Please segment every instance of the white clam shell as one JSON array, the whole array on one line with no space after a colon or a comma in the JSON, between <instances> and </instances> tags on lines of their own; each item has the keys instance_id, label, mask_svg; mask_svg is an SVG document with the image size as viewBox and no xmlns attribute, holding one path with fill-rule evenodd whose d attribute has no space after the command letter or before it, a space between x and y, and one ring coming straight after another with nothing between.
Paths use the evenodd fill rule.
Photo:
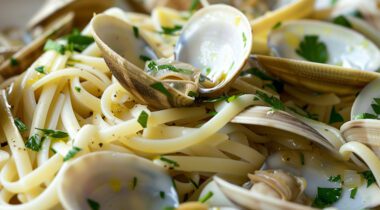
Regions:
<instances>
[{"instance_id":1,"label":"white clam shell","mask_svg":"<svg viewBox=\"0 0 380 210\"><path fill-rule=\"evenodd\" d=\"M380 51L374 43L362 35L357 32L335 24L325 22L310 20L302 20L297 21L290 21L285 23L279 28L272 31L268 39L268 45L274 55L278 57L293 59L305 60L295 52L305 35L316 35L319 37L319 41L325 43L328 51L329 57L327 64L335 65L353 69L372 71L378 70L380 66Z\"/></svg>"},{"instance_id":2,"label":"white clam shell","mask_svg":"<svg viewBox=\"0 0 380 210\"><path fill-rule=\"evenodd\" d=\"M64 208L68 210L91 209L88 203L87 199L93 200L100 204L101 209L118 209L161 210L166 206L178 206L178 199L170 177L165 173L164 169L154 164L150 161L134 155L114 152L96 152L78 158L70 163L63 173L62 179L59 185L58 190L59 198ZM165 192L165 198L161 198L160 192Z\"/></svg>"},{"instance_id":3,"label":"white clam shell","mask_svg":"<svg viewBox=\"0 0 380 210\"><path fill-rule=\"evenodd\" d=\"M376 98L380 98L380 79L377 79L368 84L365 88L363 88L359 95L356 98L353 104L351 111L351 120L353 120L357 115L365 113L375 114L371 106L371 103L373 103L373 99Z\"/></svg>"},{"instance_id":4,"label":"white clam shell","mask_svg":"<svg viewBox=\"0 0 380 210\"><path fill-rule=\"evenodd\" d=\"M201 88L200 93L208 93L219 92L223 90L238 76L241 69L244 65L251 51L252 43L252 33L250 24L247 18L238 10L230 6L224 5L212 5L202 9L195 13L186 25L185 25L175 48L175 59L184 62L189 63L202 70L204 75L210 78L217 85L211 88Z\"/></svg>"}]
</instances>

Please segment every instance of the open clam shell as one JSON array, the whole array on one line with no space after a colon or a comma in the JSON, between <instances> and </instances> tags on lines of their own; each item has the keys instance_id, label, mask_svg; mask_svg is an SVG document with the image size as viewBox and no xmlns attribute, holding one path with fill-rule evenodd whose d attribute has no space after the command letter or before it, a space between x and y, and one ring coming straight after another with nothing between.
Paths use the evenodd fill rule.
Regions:
<instances>
[{"instance_id":1,"label":"open clam shell","mask_svg":"<svg viewBox=\"0 0 380 210\"><path fill-rule=\"evenodd\" d=\"M379 78L380 74L374 72L380 67L380 50L369 40L362 35L354 31L333 24L316 21L304 20L306 21L293 21L283 24L280 28L273 30L269 37L268 44L273 54L279 58L258 55L254 57L266 71L294 85L308 88L320 92L334 92L340 94L347 94L355 92L367 84L374 79ZM307 35L315 35L326 45L327 49L328 57L325 64L306 61L296 52L302 40Z\"/></svg>"},{"instance_id":2,"label":"open clam shell","mask_svg":"<svg viewBox=\"0 0 380 210\"><path fill-rule=\"evenodd\" d=\"M97 203L101 209L118 209L161 210L166 206L178 206L178 198L171 179L162 168L145 159L133 155L114 152L97 152L82 156L70 163L63 173L59 185L58 190L59 198L64 208L68 210L90 209L90 203Z\"/></svg>"},{"instance_id":3,"label":"open clam shell","mask_svg":"<svg viewBox=\"0 0 380 210\"><path fill-rule=\"evenodd\" d=\"M245 124L259 129L254 130L259 133L261 132L268 133L277 133L279 132L287 136L295 136L302 137L311 141L312 141L326 149L333 155L337 158L341 157L337 150L344 142L339 135L339 131L336 132L334 128L326 125L319 125L323 123L314 122L311 120L306 119L302 120L293 116L288 113L281 111L273 111L272 108L268 107L255 106L241 113L231 120L231 122L236 123Z\"/></svg>"},{"instance_id":4,"label":"open clam shell","mask_svg":"<svg viewBox=\"0 0 380 210\"><path fill-rule=\"evenodd\" d=\"M193 103L193 98L183 94L166 84L161 83L156 79L149 75L144 70L145 62L139 56L147 56L153 59L160 57L160 51L154 51L147 43L144 38L144 31L137 28L123 21L118 18L101 14L93 18L92 23L93 37L101 50L106 62L113 74L127 90L131 92L139 103L148 104L156 108L163 108L183 106ZM154 84L161 84L160 89L154 88Z\"/></svg>"},{"instance_id":5,"label":"open clam shell","mask_svg":"<svg viewBox=\"0 0 380 210\"><path fill-rule=\"evenodd\" d=\"M189 63L202 70L202 74L210 79L213 84L200 86L200 94L217 94L226 91L233 81L238 77L240 72L247 60L251 51L252 43L252 33L250 24L245 15L238 10L230 6L224 5L211 5L200 10L192 16L188 23L184 27L175 48L175 59L179 61Z\"/></svg>"}]
</instances>

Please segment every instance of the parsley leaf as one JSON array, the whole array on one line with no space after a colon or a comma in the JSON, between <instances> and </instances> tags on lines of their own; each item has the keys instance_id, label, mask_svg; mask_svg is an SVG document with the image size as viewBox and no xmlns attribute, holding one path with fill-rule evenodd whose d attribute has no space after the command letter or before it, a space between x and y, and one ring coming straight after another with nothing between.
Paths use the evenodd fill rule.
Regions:
<instances>
[{"instance_id":1,"label":"parsley leaf","mask_svg":"<svg viewBox=\"0 0 380 210\"><path fill-rule=\"evenodd\" d=\"M194 98L198 96L198 93L191 91L189 91L188 95L189 97L193 97Z\"/></svg>"},{"instance_id":2,"label":"parsley leaf","mask_svg":"<svg viewBox=\"0 0 380 210\"><path fill-rule=\"evenodd\" d=\"M322 188L318 187L317 195L312 205L313 207L322 208L328 207L340 199L342 191L342 188Z\"/></svg>"},{"instance_id":3,"label":"parsley leaf","mask_svg":"<svg viewBox=\"0 0 380 210\"><path fill-rule=\"evenodd\" d=\"M77 86L75 86L74 88L79 94L81 92L81 88Z\"/></svg>"},{"instance_id":4,"label":"parsley leaf","mask_svg":"<svg viewBox=\"0 0 380 210\"><path fill-rule=\"evenodd\" d=\"M189 8L189 12L194 12L197 8L200 2L200 0L192 0L192 1Z\"/></svg>"},{"instance_id":5,"label":"parsley leaf","mask_svg":"<svg viewBox=\"0 0 380 210\"><path fill-rule=\"evenodd\" d=\"M373 171L367 170L369 171L365 171L361 173L363 177L367 180L367 187L368 187L374 183L376 182L376 180L372 172Z\"/></svg>"},{"instance_id":6,"label":"parsley leaf","mask_svg":"<svg viewBox=\"0 0 380 210\"><path fill-rule=\"evenodd\" d=\"M147 112L143 111L141 111L140 116L139 114L138 120L137 120L140 125L144 128L148 127L147 126L148 118L149 116Z\"/></svg>"},{"instance_id":7,"label":"parsley leaf","mask_svg":"<svg viewBox=\"0 0 380 210\"><path fill-rule=\"evenodd\" d=\"M42 145L42 143L45 138L44 136L42 137L41 137L37 134L32 135L30 138L29 138L25 144L26 147L32 150L37 152L41 149Z\"/></svg>"},{"instance_id":8,"label":"parsley leaf","mask_svg":"<svg viewBox=\"0 0 380 210\"><path fill-rule=\"evenodd\" d=\"M354 116L354 120L365 119L378 119L377 116L369 113L364 113Z\"/></svg>"},{"instance_id":9,"label":"parsley leaf","mask_svg":"<svg viewBox=\"0 0 380 210\"><path fill-rule=\"evenodd\" d=\"M153 88L165 95L169 98L173 97L172 96L170 93L161 82L156 82L156 83L149 85Z\"/></svg>"},{"instance_id":10,"label":"parsley leaf","mask_svg":"<svg viewBox=\"0 0 380 210\"><path fill-rule=\"evenodd\" d=\"M278 110L285 110L285 106L281 100L273 96L269 96L263 92L259 91L256 91L256 96L262 101L266 103L271 106L272 106L273 109Z\"/></svg>"},{"instance_id":11,"label":"parsley leaf","mask_svg":"<svg viewBox=\"0 0 380 210\"><path fill-rule=\"evenodd\" d=\"M176 25L173 27L165 27L161 26L162 29L162 33L161 31L160 33L168 35L174 35L175 33L176 32L182 29L182 26L180 25Z\"/></svg>"},{"instance_id":12,"label":"parsley leaf","mask_svg":"<svg viewBox=\"0 0 380 210\"><path fill-rule=\"evenodd\" d=\"M331 124L337 122L343 122L344 120L342 116L336 111L335 107L334 105L330 114L329 124Z\"/></svg>"},{"instance_id":13,"label":"parsley leaf","mask_svg":"<svg viewBox=\"0 0 380 210\"><path fill-rule=\"evenodd\" d=\"M343 27L352 28L352 27L351 23L347 20L345 16L341 15L339 16L338 16L333 19L333 23L335 23L335 24L343 26Z\"/></svg>"},{"instance_id":14,"label":"parsley leaf","mask_svg":"<svg viewBox=\"0 0 380 210\"><path fill-rule=\"evenodd\" d=\"M319 37L316 35L305 35L303 41L301 41L298 49L296 49L296 53L300 56L309 61L320 63L325 63L328 61L329 57L327 47L323 42L319 42Z\"/></svg>"},{"instance_id":15,"label":"parsley leaf","mask_svg":"<svg viewBox=\"0 0 380 210\"><path fill-rule=\"evenodd\" d=\"M87 198L87 202L91 209L92 210L99 210L100 208L100 204L97 202L91 199Z\"/></svg>"},{"instance_id":16,"label":"parsley leaf","mask_svg":"<svg viewBox=\"0 0 380 210\"><path fill-rule=\"evenodd\" d=\"M282 22L278 22L272 27L272 31L273 30L280 28L282 26Z\"/></svg>"},{"instance_id":17,"label":"parsley leaf","mask_svg":"<svg viewBox=\"0 0 380 210\"><path fill-rule=\"evenodd\" d=\"M63 45L50 39L45 43L44 50L45 51L52 50L56 51L61 54L63 55L65 53L66 47Z\"/></svg>"},{"instance_id":18,"label":"parsley leaf","mask_svg":"<svg viewBox=\"0 0 380 210\"><path fill-rule=\"evenodd\" d=\"M10 63L12 67L20 66L18 65L20 64L18 60L13 57L10 58Z\"/></svg>"},{"instance_id":19,"label":"parsley leaf","mask_svg":"<svg viewBox=\"0 0 380 210\"><path fill-rule=\"evenodd\" d=\"M75 50L76 51L81 52L94 42L94 38L93 38L89 36L81 35L79 31L77 30L73 30L73 32L69 35L66 38L68 42L68 47L71 51Z\"/></svg>"},{"instance_id":20,"label":"parsley leaf","mask_svg":"<svg viewBox=\"0 0 380 210\"><path fill-rule=\"evenodd\" d=\"M175 161L162 156L161 155L159 159L164 162L168 163L171 167L179 167L179 164Z\"/></svg>"},{"instance_id":21,"label":"parsley leaf","mask_svg":"<svg viewBox=\"0 0 380 210\"><path fill-rule=\"evenodd\" d=\"M66 161L72 158L80 151L81 151L81 149L77 147L73 146L74 147L70 149L66 155L63 160Z\"/></svg>"},{"instance_id":22,"label":"parsley leaf","mask_svg":"<svg viewBox=\"0 0 380 210\"><path fill-rule=\"evenodd\" d=\"M133 27L133 31L135 38L139 38L139 31L138 27L134 26Z\"/></svg>"},{"instance_id":23,"label":"parsley leaf","mask_svg":"<svg viewBox=\"0 0 380 210\"><path fill-rule=\"evenodd\" d=\"M328 181L333 182L341 182L342 180L341 175L338 175L334 176L330 176L328 179Z\"/></svg>"},{"instance_id":24,"label":"parsley leaf","mask_svg":"<svg viewBox=\"0 0 380 210\"><path fill-rule=\"evenodd\" d=\"M161 199L165 199L166 195L164 191L160 191L160 197Z\"/></svg>"},{"instance_id":25,"label":"parsley leaf","mask_svg":"<svg viewBox=\"0 0 380 210\"><path fill-rule=\"evenodd\" d=\"M151 60L153 60L149 57L144 55L141 55L139 56L140 60L141 60L145 62Z\"/></svg>"},{"instance_id":26,"label":"parsley leaf","mask_svg":"<svg viewBox=\"0 0 380 210\"><path fill-rule=\"evenodd\" d=\"M208 200L214 195L212 191L209 191L208 193L201 198L200 197L198 201L202 203L204 203Z\"/></svg>"},{"instance_id":27,"label":"parsley leaf","mask_svg":"<svg viewBox=\"0 0 380 210\"><path fill-rule=\"evenodd\" d=\"M38 130L43 132L45 136L56 139L63 139L68 138L68 133L64 132L65 131L55 130L39 128L35 128Z\"/></svg>"},{"instance_id":28,"label":"parsley leaf","mask_svg":"<svg viewBox=\"0 0 380 210\"><path fill-rule=\"evenodd\" d=\"M20 132L24 132L24 131L28 130L28 128L19 118L15 118L14 121L15 124L17 128Z\"/></svg>"},{"instance_id":29,"label":"parsley leaf","mask_svg":"<svg viewBox=\"0 0 380 210\"><path fill-rule=\"evenodd\" d=\"M42 74L46 74L45 70L45 66L39 66L35 68L35 72L36 71Z\"/></svg>"},{"instance_id":30,"label":"parsley leaf","mask_svg":"<svg viewBox=\"0 0 380 210\"><path fill-rule=\"evenodd\" d=\"M243 31L242 35L244 46L245 48L246 46L247 42L246 44L247 40L245 33Z\"/></svg>"},{"instance_id":31,"label":"parsley leaf","mask_svg":"<svg viewBox=\"0 0 380 210\"><path fill-rule=\"evenodd\" d=\"M350 197L351 199L355 199L358 189L357 187L353 188L352 188L350 192Z\"/></svg>"}]
</instances>

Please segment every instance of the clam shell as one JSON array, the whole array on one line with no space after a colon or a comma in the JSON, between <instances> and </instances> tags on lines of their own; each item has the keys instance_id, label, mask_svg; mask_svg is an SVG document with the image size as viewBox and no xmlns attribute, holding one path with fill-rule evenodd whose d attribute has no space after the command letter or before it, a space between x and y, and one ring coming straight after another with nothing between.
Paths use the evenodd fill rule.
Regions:
<instances>
[{"instance_id":1,"label":"clam shell","mask_svg":"<svg viewBox=\"0 0 380 210\"><path fill-rule=\"evenodd\" d=\"M43 47L45 43L48 39L54 39L66 34L70 32L72 28L74 15L73 13L69 13L56 19L46 30L42 35L38 37L30 43L22 48L12 56L15 59L20 63L16 66L12 66L10 60L4 61L0 66L0 75L6 78L22 73L26 69L41 55L43 51Z\"/></svg>"},{"instance_id":2,"label":"clam shell","mask_svg":"<svg viewBox=\"0 0 380 210\"><path fill-rule=\"evenodd\" d=\"M200 87L200 93L207 95L217 95L227 90L232 83L239 75L240 70L242 69L248 58L252 47L252 34L251 27L248 20L245 15L233 7L221 4L219 5L213 5L203 8L195 13L183 28L180 36L175 48L175 59L182 62L188 63L202 70L203 74L216 84L211 87Z\"/></svg>"},{"instance_id":3,"label":"clam shell","mask_svg":"<svg viewBox=\"0 0 380 210\"><path fill-rule=\"evenodd\" d=\"M262 67L264 69L271 74L295 86L306 88L319 92L331 92L342 95L349 95L357 92L374 79L380 78L380 74L375 72L364 71L335 66L291 59L272 57L270 56L256 55L251 57L258 62Z\"/></svg>"},{"instance_id":4,"label":"clam shell","mask_svg":"<svg viewBox=\"0 0 380 210\"><path fill-rule=\"evenodd\" d=\"M68 210L91 209L88 203L88 199L93 200L100 204L100 209L118 209L161 210L167 206L178 206L178 200L176 192L172 184L171 178L165 173L164 169L154 164L150 161L137 156L123 153L111 152L95 152L80 157L71 162L69 166L64 169L58 188L58 193L60 201L64 208ZM161 198L160 192L165 193L165 199Z\"/></svg>"},{"instance_id":5,"label":"clam shell","mask_svg":"<svg viewBox=\"0 0 380 210\"><path fill-rule=\"evenodd\" d=\"M376 79L370 83L364 88L362 89L360 93L356 98L353 104L351 111L351 120L354 120L355 116L360 115L358 114L368 113L376 115L373 110L373 109L370 104L375 103L372 101L376 98L380 98L380 91L379 93L380 87L380 79Z\"/></svg>"},{"instance_id":6,"label":"clam shell","mask_svg":"<svg viewBox=\"0 0 380 210\"><path fill-rule=\"evenodd\" d=\"M167 85L163 84L170 95L170 97L150 86L160 81L152 77L143 71L144 67L144 62L138 57L140 56L139 52L154 58L157 52L153 52L144 39L144 31L140 29L136 38L134 26L131 25L117 18L107 15L101 14L94 17L92 21L93 36L97 44L101 50L106 62L113 74L126 89L133 94L138 102L144 104L148 104L153 107L158 108L165 108L183 106L189 105L193 103L193 98L184 95Z\"/></svg>"}]
</instances>

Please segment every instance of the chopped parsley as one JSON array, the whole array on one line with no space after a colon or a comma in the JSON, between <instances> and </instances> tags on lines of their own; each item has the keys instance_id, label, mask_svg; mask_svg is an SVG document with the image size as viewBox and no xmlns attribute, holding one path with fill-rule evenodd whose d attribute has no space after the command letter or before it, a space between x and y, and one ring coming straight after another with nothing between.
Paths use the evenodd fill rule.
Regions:
<instances>
[{"instance_id":1,"label":"chopped parsley","mask_svg":"<svg viewBox=\"0 0 380 210\"><path fill-rule=\"evenodd\" d=\"M94 38L85 35L81 35L79 31L74 29L72 33L66 37L68 44L67 48L71 51L74 51L81 52L87 48L87 47L93 43L94 43Z\"/></svg>"},{"instance_id":2,"label":"chopped parsley","mask_svg":"<svg viewBox=\"0 0 380 210\"><path fill-rule=\"evenodd\" d=\"M328 181L332 182L336 182L340 183L342 180L341 175L337 175L335 176L330 176L328 179Z\"/></svg>"},{"instance_id":3,"label":"chopped parsley","mask_svg":"<svg viewBox=\"0 0 380 210\"><path fill-rule=\"evenodd\" d=\"M165 199L166 195L164 191L160 191L160 197L161 199Z\"/></svg>"},{"instance_id":4,"label":"chopped parsley","mask_svg":"<svg viewBox=\"0 0 380 210\"><path fill-rule=\"evenodd\" d=\"M212 191L209 191L207 194L200 198L199 199L198 201L202 203L204 203L208 200L214 195Z\"/></svg>"},{"instance_id":5,"label":"chopped parsley","mask_svg":"<svg viewBox=\"0 0 380 210\"><path fill-rule=\"evenodd\" d=\"M37 134L34 134L30 137L29 138L25 144L26 147L34 151L38 152L42 147L42 143L45 138L44 135L42 138L41 136Z\"/></svg>"},{"instance_id":6,"label":"chopped parsley","mask_svg":"<svg viewBox=\"0 0 380 210\"><path fill-rule=\"evenodd\" d=\"M378 119L377 115L374 115L370 113L364 113L354 116L354 120L365 119Z\"/></svg>"},{"instance_id":7,"label":"chopped parsley","mask_svg":"<svg viewBox=\"0 0 380 210\"><path fill-rule=\"evenodd\" d=\"M364 17L362 13L358 10L356 10L352 12L351 15L358 18L363 19L364 19Z\"/></svg>"},{"instance_id":8,"label":"chopped parsley","mask_svg":"<svg viewBox=\"0 0 380 210\"><path fill-rule=\"evenodd\" d=\"M77 153L81 151L82 150L78 147L73 146L68 152L64 158L63 160L66 161L74 157Z\"/></svg>"},{"instance_id":9,"label":"chopped parsley","mask_svg":"<svg viewBox=\"0 0 380 210\"><path fill-rule=\"evenodd\" d=\"M211 68L209 67L205 69L206 73L206 75L209 75L211 71Z\"/></svg>"},{"instance_id":10,"label":"chopped parsley","mask_svg":"<svg viewBox=\"0 0 380 210\"><path fill-rule=\"evenodd\" d=\"M162 210L175 210L177 208L170 206L166 207Z\"/></svg>"},{"instance_id":11,"label":"chopped parsley","mask_svg":"<svg viewBox=\"0 0 380 210\"><path fill-rule=\"evenodd\" d=\"M237 99L241 94L237 94L239 95L233 95L227 98L226 101L229 103Z\"/></svg>"},{"instance_id":12,"label":"chopped parsley","mask_svg":"<svg viewBox=\"0 0 380 210\"><path fill-rule=\"evenodd\" d=\"M91 199L87 198L87 202L91 209L92 210L99 210L100 208L100 204L97 202Z\"/></svg>"},{"instance_id":13,"label":"chopped parsley","mask_svg":"<svg viewBox=\"0 0 380 210\"><path fill-rule=\"evenodd\" d=\"M273 96L269 96L263 92L259 91L256 91L256 98L255 96L254 100L256 99L257 101L257 98L271 106L272 106L272 108L276 110L280 110L284 111L285 110L285 106L283 102L279 99Z\"/></svg>"},{"instance_id":14,"label":"chopped parsley","mask_svg":"<svg viewBox=\"0 0 380 210\"><path fill-rule=\"evenodd\" d=\"M247 43L245 42L247 42L247 38L244 32L242 34L243 44L244 42L244 46L245 48Z\"/></svg>"},{"instance_id":15,"label":"chopped parsley","mask_svg":"<svg viewBox=\"0 0 380 210\"><path fill-rule=\"evenodd\" d=\"M167 27L161 26L162 30L162 32L160 32L160 33L168 35L175 35L176 32L182 29L182 26L180 25L176 25L173 27Z\"/></svg>"},{"instance_id":16,"label":"chopped parsley","mask_svg":"<svg viewBox=\"0 0 380 210\"><path fill-rule=\"evenodd\" d=\"M173 97L172 96L170 93L161 82L157 82L150 85L150 86L160 92L165 95L169 98Z\"/></svg>"},{"instance_id":17,"label":"chopped parsley","mask_svg":"<svg viewBox=\"0 0 380 210\"><path fill-rule=\"evenodd\" d=\"M28 128L19 118L16 118L15 117L14 122L17 128L20 132L24 132L29 129Z\"/></svg>"},{"instance_id":18,"label":"chopped parsley","mask_svg":"<svg viewBox=\"0 0 380 210\"><path fill-rule=\"evenodd\" d=\"M374 98L375 103L372 103L371 106L374 112L378 115L380 114L380 98Z\"/></svg>"},{"instance_id":19,"label":"chopped parsley","mask_svg":"<svg viewBox=\"0 0 380 210\"><path fill-rule=\"evenodd\" d=\"M68 133L67 133L63 131L58 130L44 129L40 128L36 128L37 130L42 131L45 136L56 139L64 139L68 138Z\"/></svg>"},{"instance_id":20,"label":"chopped parsley","mask_svg":"<svg viewBox=\"0 0 380 210\"><path fill-rule=\"evenodd\" d=\"M200 0L192 0L192 1L189 8L189 12L194 12L197 8L200 2Z\"/></svg>"},{"instance_id":21,"label":"chopped parsley","mask_svg":"<svg viewBox=\"0 0 380 210\"><path fill-rule=\"evenodd\" d=\"M16 58L12 57L10 59L10 63L12 67L16 67L19 66L20 63L19 62Z\"/></svg>"},{"instance_id":22,"label":"chopped parsley","mask_svg":"<svg viewBox=\"0 0 380 210\"><path fill-rule=\"evenodd\" d=\"M373 171L367 170L369 171L365 171L360 174L367 180L367 187L371 186L372 184L376 182L376 180L372 172Z\"/></svg>"},{"instance_id":23,"label":"chopped parsley","mask_svg":"<svg viewBox=\"0 0 380 210\"><path fill-rule=\"evenodd\" d=\"M137 187L138 181L137 177L133 177L131 185L131 189L133 190Z\"/></svg>"},{"instance_id":24,"label":"chopped parsley","mask_svg":"<svg viewBox=\"0 0 380 210\"><path fill-rule=\"evenodd\" d=\"M79 93L81 92L81 88L77 86L73 88Z\"/></svg>"},{"instance_id":25,"label":"chopped parsley","mask_svg":"<svg viewBox=\"0 0 380 210\"><path fill-rule=\"evenodd\" d=\"M320 208L324 208L330 206L339 200L341 196L342 192L342 188L322 188L318 187L317 195L312 205L314 207Z\"/></svg>"},{"instance_id":26,"label":"chopped parsley","mask_svg":"<svg viewBox=\"0 0 380 210\"><path fill-rule=\"evenodd\" d=\"M134 26L133 27L133 33L135 37L135 38L139 38L139 31L138 27Z\"/></svg>"},{"instance_id":27,"label":"chopped parsley","mask_svg":"<svg viewBox=\"0 0 380 210\"><path fill-rule=\"evenodd\" d=\"M350 22L349 22L345 16L341 15L339 16L338 16L333 19L333 23L335 23L335 24L343 26L343 27L352 28L352 26Z\"/></svg>"},{"instance_id":28,"label":"chopped parsley","mask_svg":"<svg viewBox=\"0 0 380 210\"><path fill-rule=\"evenodd\" d=\"M179 164L175 161L162 156L160 156L160 160L167 163L172 167L179 167Z\"/></svg>"},{"instance_id":29,"label":"chopped parsley","mask_svg":"<svg viewBox=\"0 0 380 210\"><path fill-rule=\"evenodd\" d=\"M36 71L42 74L46 74L45 70L45 66L39 66L35 68L35 72Z\"/></svg>"},{"instance_id":30,"label":"chopped parsley","mask_svg":"<svg viewBox=\"0 0 380 210\"><path fill-rule=\"evenodd\" d=\"M150 61L147 66L150 71L156 72L160 70L168 70L179 73L186 74L190 75L193 74L193 71L187 69L177 68L172 65L168 64L158 65L153 61Z\"/></svg>"},{"instance_id":31,"label":"chopped parsley","mask_svg":"<svg viewBox=\"0 0 380 210\"><path fill-rule=\"evenodd\" d=\"M142 112L141 110L140 116L139 114L138 120L137 120L140 125L144 128L148 127L147 126L148 118L149 117L148 113L143 110Z\"/></svg>"},{"instance_id":32,"label":"chopped parsley","mask_svg":"<svg viewBox=\"0 0 380 210\"><path fill-rule=\"evenodd\" d=\"M300 155L300 159L301 165L305 165L305 158L303 153L301 151Z\"/></svg>"},{"instance_id":33,"label":"chopped parsley","mask_svg":"<svg viewBox=\"0 0 380 210\"><path fill-rule=\"evenodd\" d=\"M65 53L66 49L65 45L61 44L50 39L45 43L44 50L44 51L53 50L63 55Z\"/></svg>"},{"instance_id":34,"label":"chopped parsley","mask_svg":"<svg viewBox=\"0 0 380 210\"><path fill-rule=\"evenodd\" d=\"M191 91L189 91L188 96L191 97L197 97L198 95L198 93Z\"/></svg>"},{"instance_id":35,"label":"chopped parsley","mask_svg":"<svg viewBox=\"0 0 380 210\"><path fill-rule=\"evenodd\" d=\"M282 22L278 22L272 27L272 31L273 30L280 28L282 26Z\"/></svg>"},{"instance_id":36,"label":"chopped parsley","mask_svg":"<svg viewBox=\"0 0 380 210\"><path fill-rule=\"evenodd\" d=\"M338 122L343 122L344 120L342 116L337 112L335 107L334 105L330 114L329 123L330 124Z\"/></svg>"},{"instance_id":37,"label":"chopped parsley","mask_svg":"<svg viewBox=\"0 0 380 210\"><path fill-rule=\"evenodd\" d=\"M298 49L296 49L296 53L300 56L309 61L320 63L325 63L328 61L329 57L327 47L324 42L319 42L319 37L316 35L305 35L303 41L301 41Z\"/></svg>"},{"instance_id":38,"label":"chopped parsley","mask_svg":"<svg viewBox=\"0 0 380 210\"><path fill-rule=\"evenodd\" d=\"M149 57L144 55L141 55L139 56L140 60L141 60L145 62L151 60L153 60Z\"/></svg>"},{"instance_id":39,"label":"chopped parsley","mask_svg":"<svg viewBox=\"0 0 380 210\"><path fill-rule=\"evenodd\" d=\"M214 103L218 102L225 101L229 103L233 101L241 95L242 94L237 94L239 95L226 96L228 95L223 95L216 98L206 99L208 100L203 100L203 102L208 103Z\"/></svg>"},{"instance_id":40,"label":"chopped parsley","mask_svg":"<svg viewBox=\"0 0 380 210\"><path fill-rule=\"evenodd\" d=\"M358 189L357 187L353 188L352 188L350 192L350 197L351 199L355 199Z\"/></svg>"}]
</instances>

